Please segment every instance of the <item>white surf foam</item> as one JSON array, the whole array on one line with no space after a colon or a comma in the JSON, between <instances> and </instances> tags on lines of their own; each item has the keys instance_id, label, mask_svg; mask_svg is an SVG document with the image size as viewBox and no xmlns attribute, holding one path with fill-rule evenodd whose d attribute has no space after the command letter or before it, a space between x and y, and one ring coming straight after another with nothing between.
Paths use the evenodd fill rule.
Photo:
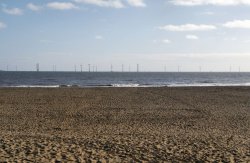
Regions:
<instances>
[{"instance_id":1,"label":"white surf foam","mask_svg":"<svg viewBox=\"0 0 250 163\"><path fill-rule=\"evenodd\" d=\"M7 86L5 87L16 88L58 88L61 86L59 85L19 85L17 86Z\"/></svg>"}]
</instances>

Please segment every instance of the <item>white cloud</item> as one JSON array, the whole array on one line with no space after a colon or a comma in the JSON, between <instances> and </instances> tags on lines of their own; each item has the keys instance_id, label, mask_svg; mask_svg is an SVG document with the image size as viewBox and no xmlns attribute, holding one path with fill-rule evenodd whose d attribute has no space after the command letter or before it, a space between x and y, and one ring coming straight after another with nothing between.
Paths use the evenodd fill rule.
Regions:
<instances>
[{"instance_id":1,"label":"white cloud","mask_svg":"<svg viewBox=\"0 0 250 163\"><path fill-rule=\"evenodd\" d=\"M76 7L73 3L67 2L50 2L52 3L48 3L47 6L48 7L52 9L59 10L66 10L77 9L77 5Z\"/></svg>"},{"instance_id":2,"label":"white cloud","mask_svg":"<svg viewBox=\"0 0 250 163\"><path fill-rule=\"evenodd\" d=\"M183 32L188 31L206 31L213 30L217 29L217 27L213 25L209 25L201 24L198 25L194 24L186 24L182 25L168 25L159 27L159 29L169 31Z\"/></svg>"},{"instance_id":3,"label":"white cloud","mask_svg":"<svg viewBox=\"0 0 250 163\"><path fill-rule=\"evenodd\" d=\"M123 3L122 4L121 0L74 0L75 2L88 4L95 5L102 7L106 7L117 8L123 8L125 7Z\"/></svg>"},{"instance_id":4,"label":"white cloud","mask_svg":"<svg viewBox=\"0 0 250 163\"><path fill-rule=\"evenodd\" d=\"M100 35L96 35L95 38L95 39L99 40L103 40L104 38L104 37Z\"/></svg>"},{"instance_id":5,"label":"white cloud","mask_svg":"<svg viewBox=\"0 0 250 163\"><path fill-rule=\"evenodd\" d=\"M33 11L38 11L42 9L42 7L34 4L32 3L28 3L27 6L27 8Z\"/></svg>"},{"instance_id":6,"label":"white cloud","mask_svg":"<svg viewBox=\"0 0 250 163\"><path fill-rule=\"evenodd\" d=\"M246 29L250 29L250 20L236 20L228 22L227 22L224 24L223 25L224 27L231 28L237 28Z\"/></svg>"},{"instance_id":7,"label":"white cloud","mask_svg":"<svg viewBox=\"0 0 250 163\"><path fill-rule=\"evenodd\" d=\"M165 39L161 41L166 44L168 44L172 42L168 39Z\"/></svg>"},{"instance_id":8,"label":"white cloud","mask_svg":"<svg viewBox=\"0 0 250 163\"><path fill-rule=\"evenodd\" d=\"M4 8L3 11L4 13L12 15L23 15L23 11L21 9L17 8L13 8L7 9L9 8Z\"/></svg>"},{"instance_id":9,"label":"white cloud","mask_svg":"<svg viewBox=\"0 0 250 163\"><path fill-rule=\"evenodd\" d=\"M7 26L5 23L1 22L0 23L0 29L6 28Z\"/></svg>"},{"instance_id":10,"label":"white cloud","mask_svg":"<svg viewBox=\"0 0 250 163\"><path fill-rule=\"evenodd\" d=\"M200 38L198 36L194 35L186 35L186 39L193 40L198 40Z\"/></svg>"},{"instance_id":11,"label":"white cloud","mask_svg":"<svg viewBox=\"0 0 250 163\"><path fill-rule=\"evenodd\" d=\"M143 0L128 0L126 1L130 4L129 5L136 7L146 7L146 5Z\"/></svg>"},{"instance_id":12,"label":"white cloud","mask_svg":"<svg viewBox=\"0 0 250 163\"><path fill-rule=\"evenodd\" d=\"M226 41L237 41L237 38L235 37L227 37L223 39Z\"/></svg>"},{"instance_id":13,"label":"white cloud","mask_svg":"<svg viewBox=\"0 0 250 163\"><path fill-rule=\"evenodd\" d=\"M165 39L161 40L153 40L151 41L155 44L163 44L161 43L166 44L170 44L172 41L168 39Z\"/></svg>"},{"instance_id":14,"label":"white cloud","mask_svg":"<svg viewBox=\"0 0 250 163\"><path fill-rule=\"evenodd\" d=\"M210 5L222 6L226 6L243 5L250 5L250 0L171 0L170 2L174 4L174 5L191 6Z\"/></svg>"}]
</instances>

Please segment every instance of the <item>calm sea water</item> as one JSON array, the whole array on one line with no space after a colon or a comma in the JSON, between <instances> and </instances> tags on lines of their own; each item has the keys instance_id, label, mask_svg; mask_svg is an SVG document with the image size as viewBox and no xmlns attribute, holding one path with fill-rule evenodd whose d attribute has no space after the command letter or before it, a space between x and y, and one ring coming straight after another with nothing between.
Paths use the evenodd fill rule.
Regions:
<instances>
[{"instance_id":1,"label":"calm sea water","mask_svg":"<svg viewBox=\"0 0 250 163\"><path fill-rule=\"evenodd\" d=\"M91 87L145 87L156 87L167 86L171 87L186 86L250 86L250 73L173 73L141 72L137 73L135 72L131 73L107 72L82 72L84 73L76 72L8 72L2 71L0 74L0 87L53 87L68 86Z\"/></svg>"}]
</instances>

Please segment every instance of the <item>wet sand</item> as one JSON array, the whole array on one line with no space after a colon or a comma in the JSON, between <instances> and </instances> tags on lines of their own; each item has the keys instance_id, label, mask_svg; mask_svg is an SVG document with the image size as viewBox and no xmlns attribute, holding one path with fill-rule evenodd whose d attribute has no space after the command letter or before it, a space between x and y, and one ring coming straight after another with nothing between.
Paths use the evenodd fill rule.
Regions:
<instances>
[{"instance_id":1,"label":"wet sand","mask_svg":"<svg viewBox=\"0 0 250 163\"><path fill-rule=\"evenodd\" d=\"M193 88L188 88L70 88L4 88L0 88L0 162L24 161L41 162L53 162L57 161L68 162L172 162L221 162L250 162L250 87L213 87Z\"/></svg>"}]
</instances>

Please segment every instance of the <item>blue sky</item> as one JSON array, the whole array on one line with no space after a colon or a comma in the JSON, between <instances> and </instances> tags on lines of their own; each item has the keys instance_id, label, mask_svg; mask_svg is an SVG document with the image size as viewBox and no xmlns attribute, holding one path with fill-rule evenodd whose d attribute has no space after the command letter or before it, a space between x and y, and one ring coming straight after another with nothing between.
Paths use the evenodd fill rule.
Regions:
<instances>
[{"instance_id":1,"label":"blue sky","mask_svg":"<svg viewBox=\"0 0 250 163\"><path fill-rule=\"evenodd\" d=\"M98 70L109 71L112 63L114 71L120 71L123 63L125 70L128 70L130 64L131 70L135 70L138 62L142 71L163 71L165 66L168 71L176 71L179 65L182 71L199 71L201 65L202 71L229 71L229 67L231 66L232 71L250 71L250 0L66 0L62 1L44 0L0 0L0 69L5 70L8 64L9 70L31 70L35 70L35 64L39 61L41 69L47 71L52 70L53 65L56 65L57 70L68 71L73 71L76 64L78 71L81 63L86 71L88 65L97 66Z\"/></svg>"}]
</instances>

